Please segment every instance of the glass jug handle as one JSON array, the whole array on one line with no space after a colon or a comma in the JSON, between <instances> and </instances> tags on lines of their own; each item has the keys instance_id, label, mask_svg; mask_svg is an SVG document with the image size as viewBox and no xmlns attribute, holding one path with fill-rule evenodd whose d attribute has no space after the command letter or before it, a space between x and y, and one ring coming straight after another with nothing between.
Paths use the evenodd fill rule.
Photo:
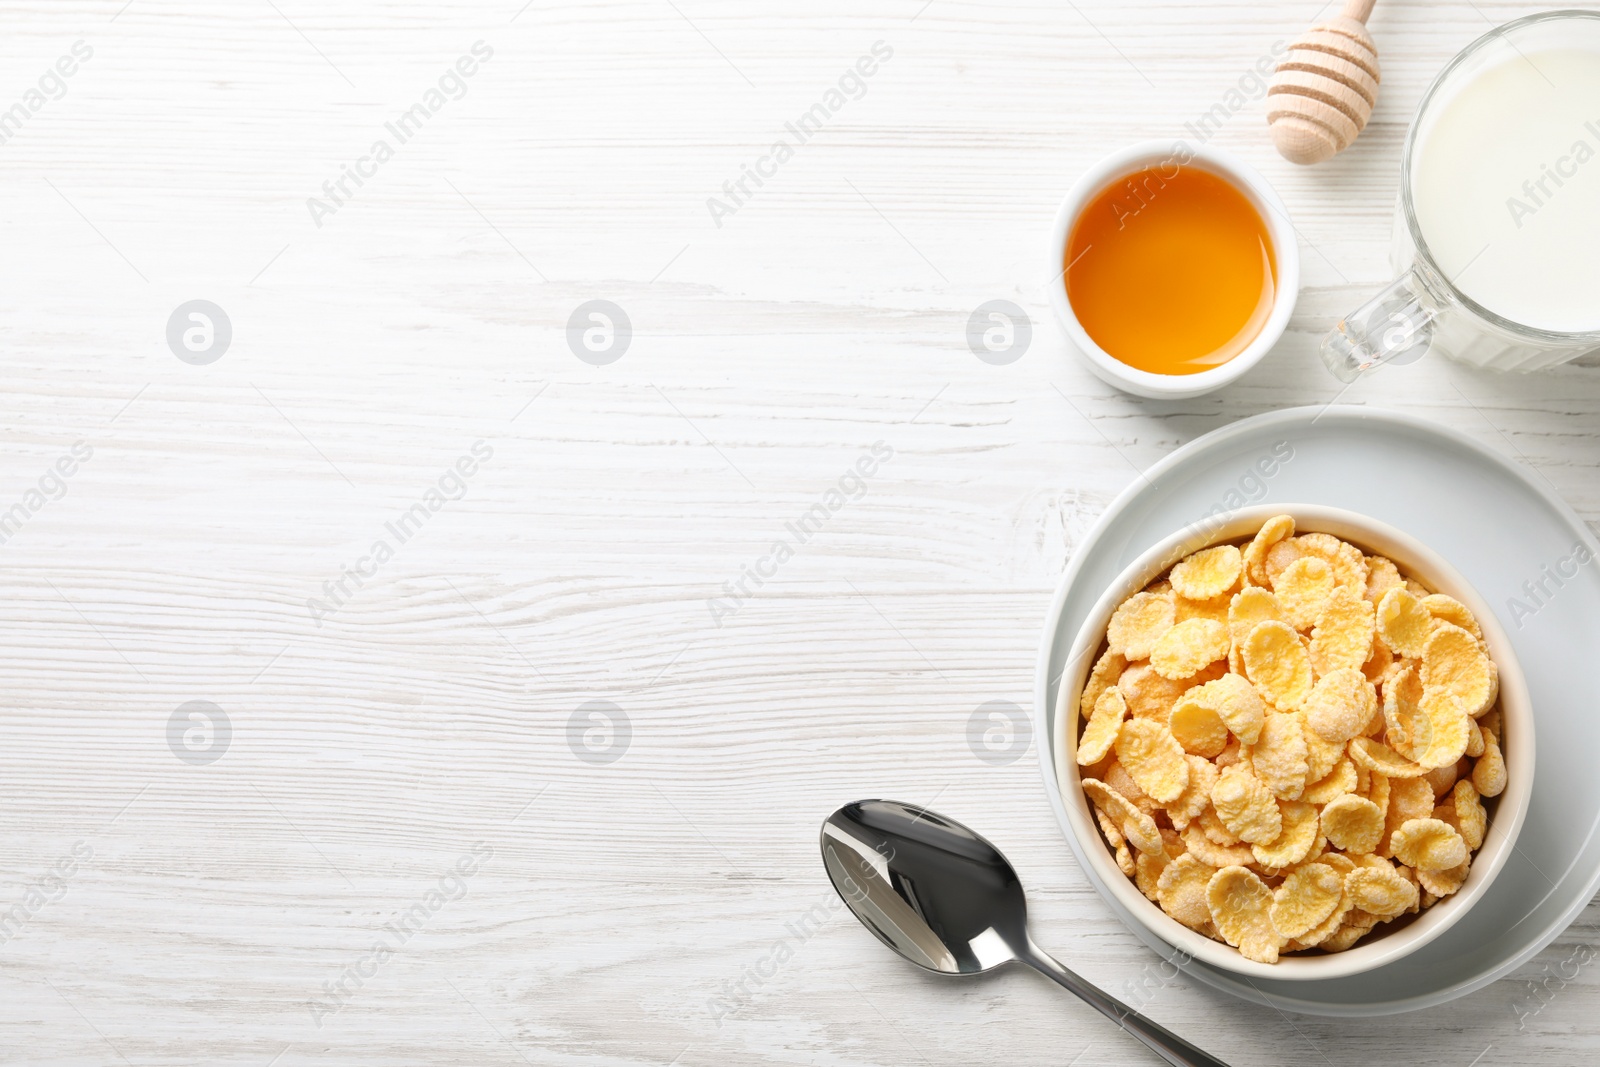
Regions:
<instances>
[{"instance_id":1,"label":"glass jug handle","mask_svg":"<svg viewBox=\"0 0 1600 1067\"><path fill-rule=\"evenodd\" d=\"M1434 320L1439 311L1438 304L1413 268L1353 312L1343 318L1323 340L1320 350L1323 361L1334 376L1345 383L1353 382L1362 372L1384 363L1399 365L1413 362L1424 354L1431 345L1434 333Z\"/></svg>"}]
</instances>

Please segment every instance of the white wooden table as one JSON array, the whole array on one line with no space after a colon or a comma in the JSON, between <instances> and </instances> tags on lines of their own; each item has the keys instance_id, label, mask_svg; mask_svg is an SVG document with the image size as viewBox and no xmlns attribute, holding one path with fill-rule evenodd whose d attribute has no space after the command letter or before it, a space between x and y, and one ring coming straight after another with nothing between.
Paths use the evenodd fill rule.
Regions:
<instances>
[{"instance_id":1,"label":"white wooden table","mask_svg":"<svg viewBox=\"0 0 1600 1067\"><path fill-rule=\"evenodd\" d=\"M990 700L1028 707L1039 623L1063 565L1105 504L1157 457L1233 419L1336 395L1313 353L1320 333L1382 283L1401 136L1427 79L1459 46L1538 3L1385 2L1372 20L1386 75L1375 119L1353 151L1312 171L1279 161L1253 98L1212 139L1263 169L1289 204L1301 232L1304 287L1289 334L1267 362L1223 395L1167 405L1123 397L1087 376L1049 320L1042 243L1060 194L1082 166L1132 139L1180 135L1273 47L1313 21L1318 3L880 1L775 5L702 0L597 3L26 0L0 15L2 170L0 484L0 700L0 1059L27 1064L1125 1064L1149 1055L1036 975L946 984L895 960L834 903L815 852L818 822L843 801L875 795L929 803L982 829L1014 858L1030 891L1038 939L1088 976L1236 1064L1591 1064L1600 1041L1597 969L1563 964L1600 936L1596 907L1519 975L1435 1012L1355 1023L1282 1015L1179 981L1138 989L1154 959L1110 914L1072 861L1044 799L1033 747L1009 763L981 761L967 742L970 716ZM1346 402L1403 405L1474 434L1541 471L1591 523L1600 518L1600 367L1498 380L1430 360L1357 384ZM737 205L723 192L878 43L871 77ZM992 298L1018 302L1034 321L1031 347L1010 366L980 362L963 336L970 312ZM634 332L620 359L598 366L568 349L568 317L591 299L623 307ZM214 302L232 326L226 351L174 356L167 319L194 298ZM797 545L789 531L878 443L893 453Z\"/></svg>"}]
</instances>

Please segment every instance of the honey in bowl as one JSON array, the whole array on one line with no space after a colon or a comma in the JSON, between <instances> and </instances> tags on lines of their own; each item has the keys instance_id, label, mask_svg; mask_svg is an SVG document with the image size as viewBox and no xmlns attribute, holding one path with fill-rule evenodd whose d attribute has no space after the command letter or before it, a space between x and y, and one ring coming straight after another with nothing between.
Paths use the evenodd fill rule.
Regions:
<instances>
[{"instance_id":1,"label":"honey in bowl","mask_svg":"<svg viewBox=\"0 0 1600 1067\"><path fill-rule=\"evenodd\" d=\"M1277 268L1266 222L1245 194L1222 177L1201 168L1169 163L1137 171L1103 188L1088 203L1071 228L1065 253L1065 287L1074 315L1091 339L1110 356L1136 369L1163 375L1191 375L1219 366L1243 352L1260 333L1271 315L1277 291Z\"/></svg>"}]
</instances>

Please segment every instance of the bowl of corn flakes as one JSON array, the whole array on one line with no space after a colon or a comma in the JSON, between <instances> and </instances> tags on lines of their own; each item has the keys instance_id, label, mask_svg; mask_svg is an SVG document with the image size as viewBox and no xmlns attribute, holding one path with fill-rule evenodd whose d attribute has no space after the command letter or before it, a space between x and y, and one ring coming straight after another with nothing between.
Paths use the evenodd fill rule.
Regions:
<instances>
[{"instance_id":1,"label":"bowl of corn flakes","mask_svg":"<svg viewBox=\"0 0 1600 1067\"><path fill-rule=\"evenodd\" d=\"M1480 899L1509 856L1529 805L1534 745L1531 706L1510 642L1486 602L1453 567L1422 543L1383 522L1346 510L1311 504L1250 507L1174 533L1136 559L1098 601L1075 638L1058 693L1049 758L1067 832L1097 887L1152 932L1185 954L1234 973L1292 980L1342 977L1381 967L1440 936Z\"/></svg>"}]
</instances>

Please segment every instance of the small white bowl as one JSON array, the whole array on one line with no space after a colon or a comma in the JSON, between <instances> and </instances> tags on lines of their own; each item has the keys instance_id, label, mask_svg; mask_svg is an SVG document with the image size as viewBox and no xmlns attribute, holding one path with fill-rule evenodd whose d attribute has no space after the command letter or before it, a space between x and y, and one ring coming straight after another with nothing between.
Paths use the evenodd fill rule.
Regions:
<instances>
[{"instance_id":1,"label":"small white bowl","mask_svg":"<svg viewBox=\"0 0 1600 1067\"><path fill-rule=\"evenodd\" d=\"M1249 507L1185 527L1142 553L1099 598L1074 640L1060 684L1052 732L1044 757L1047 788L1056 796L1069 842L1097 888L1171 946L1216 968L1252 977L1307 981L1343 977L1373 970L1414 952L1456 923L1483 895L1510 856L1530 803L1534 763L1533 714L1524 678L1509 641L1491 608L1454 568L1425 545L1383 522L1343 509L1312 505L1286 504ZM1078 732L1080 695L1115 607L1191 551L1252 535L1265 520L1279 513L1294 516L1298 533L1320 531L1345 539L1369 553L1387 556L1404 573L1463 603L1475 615L1498 671L1508 785L1492 805L1485 842L1474 855L1466 885L1389 933L1379 930L1347 951L1324 955L1282 956L1277 964L1259 964L1177 922L1144 896L1118 868L1095 823L1072 752ZM1045 634L1044 670L1053 635Z\"/></svg>"},{"instance_id":2,"label":"small white bowl","mask_svg":"<svg viewBox=\"0 0 1600 1067\"><path fill-rule=\"evenodd\" d=\"M1256 170L1230 154L1180 141L1144 141L1111 154L1085 172L1066 194L1055 219L1050 242L1047 277L1052 277L1051 300L1059 323L1097 376L1117 388L1141 396L1159 399L1180 399L1206 394L1231 383L1257 365L1283 334L1297 300L1299 285L1299 257L1293 224L1280 197ZM1110 355L1091 339L1078 320L1068 299L1064 278L1065 253L1071 228L1088 202L1107 185L1137 171L1163 163L1197 167L1223 178L1248 197L1269 228L1277 270L1277 293L1272 313L1254 341L1241 353L1219 366L1191 375L1164 375L1136 369Z\"/></svg>"}]
</instances>

